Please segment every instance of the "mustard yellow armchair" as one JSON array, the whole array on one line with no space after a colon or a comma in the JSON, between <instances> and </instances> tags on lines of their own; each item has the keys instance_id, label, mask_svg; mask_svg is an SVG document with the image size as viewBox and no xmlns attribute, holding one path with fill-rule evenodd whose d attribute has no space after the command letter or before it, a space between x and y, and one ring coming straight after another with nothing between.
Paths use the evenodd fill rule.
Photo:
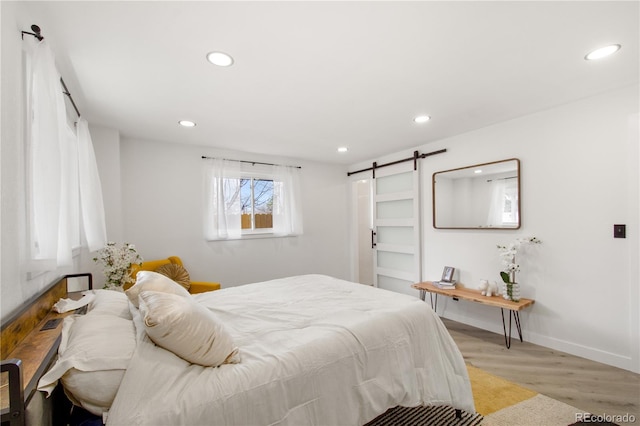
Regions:
<instances>
[{"instance_id":1,"label":"mustard yellow armchair","mask_svg":"<svg viewBox=\"0 0 640 426\"><path fill-rule=\"evenodd\" d=\"M175 265L183 266L181 259L176 256L172 256L166 259L144 261L141 265L134 264L131 269L130 274L134 279L139 271L155 271L162 266L174 264ZM221 288L220 283L212 282L190 281L188 290L192 294L200 293L209 291L218 290ZM126 290L134 284L126 284L122 287Z\"/></svg>"}]
</instances>

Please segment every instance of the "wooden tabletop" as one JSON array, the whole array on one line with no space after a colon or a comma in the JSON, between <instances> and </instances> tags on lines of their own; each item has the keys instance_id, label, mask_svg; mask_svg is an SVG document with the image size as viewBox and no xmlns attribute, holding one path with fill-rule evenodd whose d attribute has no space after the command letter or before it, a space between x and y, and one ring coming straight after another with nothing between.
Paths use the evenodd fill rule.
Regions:
<instances>
[{"instance_id":1,"label":"wooden tabletop","mask_svg":"<svg viewBox=\"0 0 640 426\"><path fill-rule=\"evenodd\" d=\"M483 296L480 290L472 289L458 286L454 289L443 289L431 284L433 283L428 281L415 284L412 285L412 288L449 297L454 297L459 299L477 302L514 311L519 311L533 304L535 300L522 298L517 302L507 300L500 296Z\"/></svg>"},{"instance_id":2,"label":"wooden tabletop","mask_svg":"<svg viewBox=\"0 0 640 426\"><path fill-rule=\"evenodd\" d=\"M55 357L61 338L62 324L63 318L74 313L74 311L67 312L61 314L51 310L26 336L6 357L6 359L20 359L22 363L23 387L25 400L28 400L37 387L37 383L39 379L46 371L53 361ZM8 407L9 403L8 392L8 375L2 374L0 386L0 408L4 410ZM55 320L58 319L57 323L53 329L41 330L49 320ZM79 292L78 294L69 294L69 298L78 299L82 296Z\"/></svg>"}]
</instances>

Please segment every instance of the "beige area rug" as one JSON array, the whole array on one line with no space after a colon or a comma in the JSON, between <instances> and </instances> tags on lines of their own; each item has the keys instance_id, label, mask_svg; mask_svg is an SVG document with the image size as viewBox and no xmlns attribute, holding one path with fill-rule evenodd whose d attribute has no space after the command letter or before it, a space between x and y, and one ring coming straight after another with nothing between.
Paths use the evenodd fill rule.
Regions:
<instances>
[{"instance_id":1,"label":"beige area rug","mask_svg":"<svg viewBox=\"0 0 640 426\"><path fill-rule=\"evenodd\" d=\"M564 426L573 424L582 419L585 412L574 407L548 397L504 379L490 374L473 366L467 365L473 393L476 411L484 416L482 425L493 426Z\"/></svg>"},{"instance_id":2,"label":"beige area rug","mask_svg":"<svg viewBox=\"0 0 640 426\"><path fill-rule=\"evenodd\" d=\"M514 405L485 416L482 425L491 426L557 426L570 425L575 423L582 418L577 416L585 412L561 402L545 396L541 394L537 394L536 396Z\"/></svg>"},{"instance_id":3,"label":"beige area rug","mask_svg":"<svg viewBox=\"0 0 640 426\"><path fill-rule=\"evenodd\" d=\"M521 402L531 398L539 393L523 387L509 381L493 375L471 365L467 365L476 411L484 416Z\"/></svg>"}]
</instances>

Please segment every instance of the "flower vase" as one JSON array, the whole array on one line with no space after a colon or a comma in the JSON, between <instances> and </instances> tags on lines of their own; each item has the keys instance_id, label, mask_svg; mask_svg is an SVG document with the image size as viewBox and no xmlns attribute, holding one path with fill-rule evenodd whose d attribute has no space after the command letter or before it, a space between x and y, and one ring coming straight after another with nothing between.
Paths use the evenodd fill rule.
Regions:
<instances>
[{"instance_id":1,"label":"flower vase","mask_svg":"<svg viewBox=\"0 0 640 426\"><path fill-rule=\"evenodd\" d=\"M505 283L505 289L503 295L504 299L512 301L517 302L520 300L520 291L519 284L517 283Z\"/></svg>"}]
</instances>

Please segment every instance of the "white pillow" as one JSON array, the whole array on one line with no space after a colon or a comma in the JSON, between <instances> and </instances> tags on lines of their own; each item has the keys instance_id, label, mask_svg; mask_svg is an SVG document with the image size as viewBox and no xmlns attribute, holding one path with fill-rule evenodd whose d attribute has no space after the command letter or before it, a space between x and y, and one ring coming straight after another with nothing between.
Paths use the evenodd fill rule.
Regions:
<instances>
[{"instance_id":1,"label":"white pillow","mask_svg":"<svg viewBox=\"0 0 640 426\"><path fill-rule=\"evenodd\" d=\"M69 400L75 405L83 408L94 415L101 416L105 412L109 411L118 390L123 377L126 371L125 369L94 371L83 371L73 368L66 373L61 379L64 391Z\"/></svg>"},{"instance_id":2,"label":"white pillow","mask_svg":"<svg viewBox=\"0 0 640 426\"><path fill-rule=\"evenodd\" d=\"M97 289L92 291L95 296L95 298L89 303L87 312L92 314L107 314L114 315L131 320L132 318L129 307L129 300L124 292L111 290Z\"/></svg>"},{"instance_id":3,"label":"white pillow","mask_svg":"<svg viewBox=\"0 0 640 426\"><path fill-rule=\"evenodd\" d=\"M172 294L153 291L142 291L139 296L140 304L140 311L147 334L155 344L194 364L216 367L224 363L234 363L239 362L238 353L232 339L216 316L208 309L190 298L185 298Z\"/></svg>"},{"instance_id":4,"label":"white pillow","mask_svg":"<svg viewBox=\"0 0 640 426\"><path fill-rule=\"evenodd\" d=\"M64 319L62 330L62 337L58 352L58 359L47 373L42 376L38 384L38 390L51 394L58 380L62 382L65 392L73 403L98 416L109 410L124 374L136 347L135 328L132 321L114 315L92 314L80 316L69 316Z\"/></svg>"},{"instance_id":5,"label":"white pillow","mask_svg":"<svg viewBox=\"0 0 640 426\"><path fill-rule=\"evenodd\" d=\"M132 287L125 291L125 293L134 306L139 307L139 303L138 299L141 292L146 290L168 293L186 297L190 296L190 293L183 287L169 278L161 274L151 271L141 271L137 273L136 282Z\"/></svg>"}]
</instances>

